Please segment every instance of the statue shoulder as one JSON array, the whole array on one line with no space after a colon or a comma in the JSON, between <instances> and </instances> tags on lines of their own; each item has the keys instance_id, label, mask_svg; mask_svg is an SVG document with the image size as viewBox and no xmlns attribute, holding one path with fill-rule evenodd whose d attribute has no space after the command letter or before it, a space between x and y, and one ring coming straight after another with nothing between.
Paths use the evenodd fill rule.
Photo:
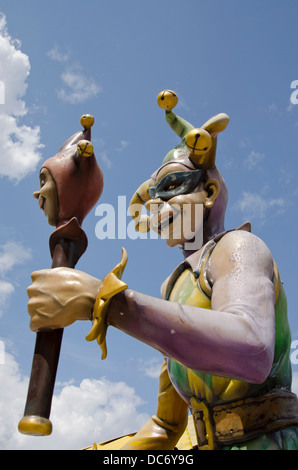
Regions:
<instances>
[{"instance_id":1,"label":"statue shoulder","mask_svg":"<svg viewBox=\"0 0 298 470\"><path fill-rule=\"evenodd\" d=\"M242 230L234 230L225 234L217 243L211 254L208 265L208 277L212 280L219 275L226 275L232 270L245 268L268 274L271 278L273 274L273 267L274 263L272 255L268 247L263 240L251 232Z\"/></svg>"}]
</instances>

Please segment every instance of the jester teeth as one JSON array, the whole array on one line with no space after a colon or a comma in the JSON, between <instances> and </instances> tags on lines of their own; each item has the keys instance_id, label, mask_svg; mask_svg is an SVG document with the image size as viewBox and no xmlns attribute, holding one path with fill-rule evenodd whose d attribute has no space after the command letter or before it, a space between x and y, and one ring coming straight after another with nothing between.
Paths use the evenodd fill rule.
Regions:
<instances>
[{"instance_id":1,"label":"jester teeth","mask_svg":"<svg viewBox=\"0 0 298 470\"><path fill-rule=\"evenodd\" d=\"M150 224L151 227L160 233L171 225L177 216L179 212L171 208L172 209L163 209L155 213L152 217Z\"/></svg>"}]
</instances>

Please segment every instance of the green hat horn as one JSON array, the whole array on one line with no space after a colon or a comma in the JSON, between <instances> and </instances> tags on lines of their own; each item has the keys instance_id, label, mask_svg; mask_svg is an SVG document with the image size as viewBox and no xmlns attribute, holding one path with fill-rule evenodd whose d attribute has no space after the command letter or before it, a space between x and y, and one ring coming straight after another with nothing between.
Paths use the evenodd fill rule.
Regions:
<instances>
[{"instance_id":1,"label":"green hat horn","mask_svg":"<svg viewBox=\"0 0 298 470\"><path fill-rule=\"evenodd\" d=\"M165 110L165 117L167 122L176 134L180 137L181 141L175 148L168 153L163 161L165 163L175 158L176 149L187 147L190 153L188 158L197 166L204 167L208 169L215 166L215 161L217 138L217 134L225 129L229 122L229 117L223 113L218 114L209 120L200 128L196 128L188 122L175 114L172 110L178 103L178 98L176 93L170 90L165 90L160 92L157 98L157 102L160 107Z\"/></svg>"}]
</instances>

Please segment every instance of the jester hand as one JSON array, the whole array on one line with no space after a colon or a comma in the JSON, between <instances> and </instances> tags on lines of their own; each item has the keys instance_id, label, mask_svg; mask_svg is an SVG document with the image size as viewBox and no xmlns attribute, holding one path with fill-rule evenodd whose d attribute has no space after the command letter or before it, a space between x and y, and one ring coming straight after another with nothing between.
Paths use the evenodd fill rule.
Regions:
<instances>
[{"instance_id":1,"label":"jester hand","mask_svg":"<svg viewBox=\"0 0 298 470\"><path fill-rule=\"evenodd\" d=\"M31 318L30 326L31 330L35 332L43 330L48 330L67 327L77 320L91 320L93 307L100 284L99 280L81 271L68 268L54 268L33 272L31 276L33 283L27 290L29 298L28 307L28 312Z\"/></svg>"},{"instance_id":2,"label":"jester hand","mask_svg":"<svg viewBox=\"0 0 298 470\"><path fill-rule=\"evenodd\" d=\"M105 359L107 355L106 339L108 307L113 296L127 288L127 284L126 284L120 280L121 278L127 262L127 251L122 247L122 257L120 262L103 280L100 286L93 309L93 326L86 338L87 341L92 341L96 339L102 351L102 359Z\"/></svg>"}]
</instances>

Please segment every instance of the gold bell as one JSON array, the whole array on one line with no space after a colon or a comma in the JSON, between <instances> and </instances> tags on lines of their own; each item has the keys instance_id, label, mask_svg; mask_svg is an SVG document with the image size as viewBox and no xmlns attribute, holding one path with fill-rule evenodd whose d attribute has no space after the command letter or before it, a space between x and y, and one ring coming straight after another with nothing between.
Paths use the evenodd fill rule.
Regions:
<instances>
[{"instance_id":1,"label":"gold bell","mask_svg":"<svg viewBox=\"0 0 298 470\"><path fill-rule=\"evenodd\" d=\"M94 122L94 117L92 115L88 114L85 114L81 116L80 122L84 129L89 129L93 126Z\"/></svg>"},{"instance_id":2,"label":"gold bell","mask_svg":"<svg viewBox=\"0 0 298 470\"><path fill-rule=\"evenodd\" d=\"M177 105L178 101L178 97L176 93L170 90L165 90L161 92L160 92L157 97L157 102L160 108L161 108L167 111L170 111Z\"/></svg>"},{"instance_id":3,"label":"gold bell","mask_svg":"<svg viewBox=\"0 0 298 470\"><path fill-rule=\"evenodd\" d=\"M209 151L212 145L212 139L210 133L205 130L201 128L197 128L188 132L185 138L186 145L192 154L197 155L202 155Z\"/></svg>"},{"instance_id":4,"label":"gold bell","mask_svg":"<svg viewBox=\"0 0 298 470\"><path fill-rule=\"evenodd\" d=\"M93 146L91 142L87 140L80 140L77 145L77 149L80 156L85 157L89 157L93 155L94 151Z\"/></svg>"}]
</instances>

